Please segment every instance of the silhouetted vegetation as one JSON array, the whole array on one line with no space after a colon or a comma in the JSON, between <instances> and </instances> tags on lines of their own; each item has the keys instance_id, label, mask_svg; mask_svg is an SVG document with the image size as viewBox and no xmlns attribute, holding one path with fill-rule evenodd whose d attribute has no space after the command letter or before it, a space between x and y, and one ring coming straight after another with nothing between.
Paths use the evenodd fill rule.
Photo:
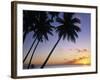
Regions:
<instances>
[{"instance_id":1,"label":"silhouetted vegetation","mask_svg":"<svg viewBox=\"0 0 100 80\"><path fill-rule=\"evenodd\" d=\"M23 42L25 42L26 35L30 32L32 31L33 33L33 37L34 39L32 45L31 45L29 50L24 59L23 60L23 64L27 58L29 54L32 49L33 45L34 47L30 60L29 58L29 63L27 68L29 69L30 67L33 56L40 42L44 43L42 42L45 40L49 41L49 39L48 35L52 35L53 37L53 31L56 31L55 34L58 34L58 38L57 41L54 46L50 52L48 56L42 65L41 68L45 68L44 67L48 61L53 52L61 39L65 40L66 38L69 41L76 42L76 38L78 38L78 32L82 31L81 30L79 26L75 24L78 24L76 23L80 24L80 20L78 18L74 17L75 13L68 13L56 12L52 12L36 11L25 11L27 10L23 11L23 34L24 32L23 37ZM54 26L56 25L52 25L50 24L54 22L54 18L59 24L62 24L56 27ZM63 13L62 18L58 15L60 14L62 13L62 15ZM33 44L36 43L36 45Z\"/></svg>"}]
</instances>

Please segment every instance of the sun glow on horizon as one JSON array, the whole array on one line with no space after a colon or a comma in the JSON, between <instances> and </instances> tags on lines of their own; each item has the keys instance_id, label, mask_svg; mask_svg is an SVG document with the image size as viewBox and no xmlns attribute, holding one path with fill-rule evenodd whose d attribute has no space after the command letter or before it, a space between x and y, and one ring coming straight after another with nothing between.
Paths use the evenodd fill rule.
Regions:
<instances>
[{"instance_id":1,"label":"sun glow on horizon","mask_svg":"<svg viewBox=\"0 0 100 80\"><path fill-rule=\"evenodd\" d=\"M67 64L74 64L79 65L77 64L84 65L90 65L91 63L90 57L83 57L85 56L78 58L79 59L74 59L72 60L67 62Z\"/></svg>"},{"instance_id":2,"label":"sun glow on horizon","mask_svg":"<svg viewBox=\"0 0 100 80\"><path fill-rule=\"evenodd\" d=\"M89 57L85 57L81 59L76 61L76 62L74 63L79 64L89 65L91 62Z\"/></svg>"}]
</instances>

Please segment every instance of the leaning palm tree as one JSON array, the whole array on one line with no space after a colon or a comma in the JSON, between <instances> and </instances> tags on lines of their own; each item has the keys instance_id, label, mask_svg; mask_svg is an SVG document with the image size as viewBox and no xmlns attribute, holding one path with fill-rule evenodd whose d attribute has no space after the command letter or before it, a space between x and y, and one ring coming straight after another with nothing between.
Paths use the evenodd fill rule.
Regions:
<instances>
[{"instance_id":1,"label":"leaning palm tree","mask_svg":"<svg viewBox=\"0 0 100 80\"><path fill-rule=\"evenodd\" d=\"M39 43L39 42L43 42L44 38L46 40L50 40L48 38L48 34L53 35L52 32L53 26L50 25L50 22L47 18L47 13L45 12L38 12L37 22L35 22L34 32L35 30L33 37L34 37L38 40L35 46L30 59L29 61L28 68L29 70L32 60L33 56Z\"/></svg>"},{"instance_id":2,"label":"leaning palm tree","mask_svg":"<svg viewBox=\"0 0 100 80\"><path fill-rule=\"evenodd\" d=\"M34 32L35 28L35 24L37 21L38 12L36 11L25 11L27 10L23 11L23 33L24 31L23 40L24 43L26 36L29 32L33 32L34 35L35 30ZM33 46L36 41L36 37L33 41L33 42L30 48L29 49L29 50L25 56L23 60L23 64L25 62Z\"/></svg>"},{"instance_id":3,"label":"leaning palm tree","mask_svg":"<svg viewBox=\"0 0 100 80\"><path fill-rule=\"evenodd\" d=\"M63 15L63 19L59 18L57 21L61 23L63 25L58 26L56 30L56 31L58 34L58 39L54 46L50 52L46 59L42 65L41 68L45 68L44 67L49 59L54 50L58 44L62 37L63 39L64 40L65 40L66 36L68 41L71 40L72 42L76 42L76 38L78 38L78 34L77 33L81 31L81 30L78 25L75 25L75 23L80 23L80 20L77 18L72 17L74 16L74 13L64 13Z\"/></svg>"}]
</instances>

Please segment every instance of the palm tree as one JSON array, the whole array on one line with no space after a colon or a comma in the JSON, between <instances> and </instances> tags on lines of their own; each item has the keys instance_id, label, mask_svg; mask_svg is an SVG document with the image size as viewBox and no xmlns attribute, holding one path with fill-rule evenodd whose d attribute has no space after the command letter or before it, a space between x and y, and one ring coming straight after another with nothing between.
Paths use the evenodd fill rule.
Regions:
<instances>
[{"instance_id":1,"label":"palm tree","mask_svg":"<svg viewBox=\"0 0 100 80\"><path fill-rule=\"evenodd\" d=\"M24 31L23 40L24 43L26 36L29 32L33 31L33 35L34 34L35 26L35 24L37 21L38 12L36 11L25 11L27 10L23 11L23 33ZM30 48L29 49L29 50L26 55L24 59L23 58L23 63L24 63L28 56L35 42L36 42L36 37L33 41L33 42Z\"/></svg>"},{"instance_id":2,"label":"palm tree","mask_svg":"<svg viewBox=\"0 0 100 80\"><path fill-rule=\"evenodd\" d=\"M28 56L31 50L37 39L38 38L35 38L30 48L29 49L29 50L26 55L24 59L23 58L23 63L24 63Z\"/></svg>"},{"instance_id":3,"label":"palm tree","mask_svg":"<svg viewBox=\"0 0 100 80\"><path fill-rule=\"evenodd\" d=\"M58 44L61 39L62 37L64 41L65 40L66 36L68 41L71 40L72 42L76 42L76 38L78 38L78 34L77 33L81 31L81 30L78 25L75 25L75 23L80 23L80 20L77 18L72 17L74 16L74 13L64 13L63 15L63 19L59 18L57 21L63 24L59 26L58 26L56 30L56 31L58 34L58 39L54 46L50 52L46 59L42 65L41 68L45 68L44 67L49 59L54 50Z\"/></svg>"},{"instance_id":4,"label":"palm tree","mask_svg":"<svg viewBox=\"0 0 100 80\"><path fill-rule=\"evenodd\" d=\"M27 10L23 11L23 34L24 32L23 37L23 43L24 43L26 36L29 32L34 30L34 26L33 23L35 20L35 16L34 18L35 13L31 11L25 11Z\"/></svg>"},{"instance_id":5,"label":"palm tree","mask_svg":"<svg viewBox=\"0 0 100 80\"><path fill-rule=\"evenodd\" d=\"M35 23L34 32L35 30L33 37L34 37L38 40L32 53L31 57L29 61L28 68L29 70L33 56L39 43L39 42L43 42L44 38L46 40L50 40L48 38L48 34L53 35L52 32L53 26L50 25L50 22L48 18L47 20L47 12L38 12L37 21Z\"/></svg>"}]
</instances>

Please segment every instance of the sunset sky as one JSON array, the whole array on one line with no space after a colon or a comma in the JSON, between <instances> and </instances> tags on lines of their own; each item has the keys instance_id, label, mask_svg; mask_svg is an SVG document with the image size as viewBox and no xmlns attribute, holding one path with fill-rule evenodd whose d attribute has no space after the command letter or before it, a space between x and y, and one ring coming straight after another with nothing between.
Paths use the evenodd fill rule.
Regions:
<instances>
[{"instance_id":1,"label":"sunset sky","mask_svg":"<svg viewBox=\"0 0 100 80\"><path fill-rule=\"evenodd\" d=\"M90 64L91 60L90 62L91 54L91 34L90 36L91 32L90 34L91 30L90 26L91 22L90 24L91 20L90 22L91 15L86 13L77 13L76 12L75 17L78 17L79 18L81 22L80 26L81 30L82 31L78 33L78 37L79 36L76 40L76 43L74 43L70 41L69 42L66 37L66 40L61 39L59 43L55 49L48 62L47 65L52 65L56 64L54 65L68 64L66 65L71 64ZM49 34L49 41L45 41L42 43L40 42L37 48L33 58L32 61L32 63L38 65L36 64L41 64L39 65L43 64L44 61L48 55L51 50L58 39L57 35L55 32L54 36L50 36ZM35 39L33 38L32 37L32 32L30 32L27 36L26 41L25 39L25 44L23 46L23 56L24 58L31 45L33 40ZM28 58L25 63L25 64L29 63L30 56L30 54ZM59 24L55 22L55 23L52 24L56 26L57 24ZM32 50L35 48L33 46L33 49ZM32 51L30 52L32 53Z\"/></svg>"}]
</instances>

